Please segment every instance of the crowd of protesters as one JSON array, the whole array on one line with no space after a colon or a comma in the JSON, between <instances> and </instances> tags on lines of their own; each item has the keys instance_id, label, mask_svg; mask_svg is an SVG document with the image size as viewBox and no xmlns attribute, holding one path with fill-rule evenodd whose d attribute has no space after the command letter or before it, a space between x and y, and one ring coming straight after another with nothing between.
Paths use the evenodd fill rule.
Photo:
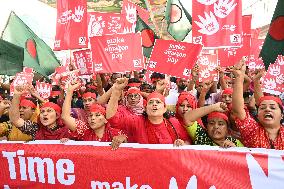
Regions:
<instances>
[{"instance_id":1,"label":"crowd of protesters","mask_svg":"<svg viewBox=\"0 0 284 189\"><path fill-rule=\"evenodd\" d=\"M284 127L282 126L283 110L282 100L278 96L262 93L260 79L264 74L264 70L258 70L253 74L248 72L243 60L238 64L226 70L219 69L219 82L208 81L204 82L198 82L198 66L193 67L191 80L171 77L169 82L177 88L169 88L165 75L158 73L152 73L151 78L152 83L146 83L143 77L143 71L132 75L119 73L107 74L97 74L83 88L82 83L70 83L65 91L58 86L54 86L48 100L41 99L32 85L15 86L13 97L9 96L9 85L1 84L0 111L0 134L1 140L18 141L43 140L60 140L64 142L70 140L111 142L112 149L117 149L121 143L162 144L172 144L176 146L189 145L205 145L226 147L238 147L261 148L284 150ZM27 92L31 94L32 98L23 97Z\"/></svg>"}]
</instances>

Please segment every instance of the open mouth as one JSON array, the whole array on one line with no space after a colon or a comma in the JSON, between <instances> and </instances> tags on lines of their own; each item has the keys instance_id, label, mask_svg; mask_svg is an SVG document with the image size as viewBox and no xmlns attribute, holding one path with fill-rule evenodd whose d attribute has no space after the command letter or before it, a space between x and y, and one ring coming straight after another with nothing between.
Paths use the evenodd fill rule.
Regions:
<instances>
[{"instance_id":1,"label":"open mouth","mask_svg":"<svg viewBox=\"0 0 284 189\"><path fill-rule=\"evenodd\" d=\"M48 118L47 117L43 117L43 121L48 121Z\"/></svg>"},{"instance_id":2,"label":"open mouth","mask_svg":"<svg viewBox=\"0 0 284 189\"><path fill-rule=\"evenodd\" d=\"M273 119L273 115L269 113L265 113L267 114L264 114L264 119L269 120Z\"/></svg>"}]
</instances>

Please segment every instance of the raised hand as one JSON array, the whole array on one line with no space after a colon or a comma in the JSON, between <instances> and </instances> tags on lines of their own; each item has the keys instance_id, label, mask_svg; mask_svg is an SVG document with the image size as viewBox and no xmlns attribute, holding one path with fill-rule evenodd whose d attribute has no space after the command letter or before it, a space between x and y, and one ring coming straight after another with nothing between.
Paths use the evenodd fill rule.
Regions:
<instances>
[{"instance_id":1,"label":"raised hand","mask_svg":"<svg viewBox=\"0 0 284 189\"><path fill-rule=\"evenodd\" d=\"M78 83L69 83L68 86L67 91L72 92L73 92L79 88L80 88L81 84L82 83L76 82Z\"/></svg>"},{"instance_id":2,"label":"raised hand","mask_svg":"<svg viewBox=\"0 0 284 189\"><path fill-rule=\"evenodd\" d=\"M29 91L29 86L27 85L17 85L19 86L15 86L14 89L14 95L21 95L26 92Z\"/></svg>"},{"instance_id":3,"label":"raised hand","mask_svg":"<svg viewBox=\"0 0 284 189\"><path fill-rule=\"evenodd\" d=\"M205 5L210 5L216 2L218 0L197 0L197 2L198 2Z\"/></svg>"},{"instance_id":4,"label":"raised hand","mask_svg":"<svg viewBox=\"0 0 284 189\"><path fill-rule=\"evenodd\" d=\"M219 24L216 19L216 18L212 12L210 10L210 17L205 11L205 18L201 17L203 16L198 15L200 22L196 21L193 21L201 28L197 31L199 32L206 35L212 35L216 33L219 29Z\"/></svg>"},{"instance_id":5,"label":"raised hand","mask_svg":"<svg viewBox=\"0 0 284 189\"><path fill-rule=\"evenodd\" d=\"M165 92L166 86L166 82L163 78L163 80L158 80L156 84L156 91L162 94Z\"/></svg>"},{"instance_id":6,"label":"raised hand","mask_svg":"<svg viewBox=\"0 0 284 189\"><path fill-rule=\"evenodd\" d=\"M228 16L236 6L237 4L236 2L234 5L234 0L232 0L230 3L229 0L219 0L217 4L216 2L214 5L214 12L216 16L220 18L224 18Z\"/></svg>"},{"instance_id":7,"label":"raised hand","mask_svg":"<svg viewBox=\"0 0 284 189\"><path fill-rule=\"evenodd\" d=\"M122 91L127 85L128 83L128 78L117 78L115 84L114 82L113 87L114 89Z\"/></svg>"},{"instance_id":8,"label":"raised hand","mask_svg":"<svg viewBox=\"0 0 284 189\"><path fill-rule=\"evenodd\" d=\"M217 102L219 103L214 104L214 111L222 112L226 112L228 109L226 103L221 102Z\"/></svg>"}]
</instances>

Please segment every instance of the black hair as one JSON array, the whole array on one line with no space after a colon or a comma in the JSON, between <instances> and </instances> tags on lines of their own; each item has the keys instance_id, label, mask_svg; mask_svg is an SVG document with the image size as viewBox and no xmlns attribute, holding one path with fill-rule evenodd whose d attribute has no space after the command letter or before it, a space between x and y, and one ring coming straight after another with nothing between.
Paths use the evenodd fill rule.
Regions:
<instances>
[{"instance_id":1,"label":"black hair","mask_svg":"<svg viewBox=\"0 0 284 189\"><path fill-rule=\"evenodd\" d=\"M141 83L141 81L139 79L135 78L130 78L128 81L128 83Z\"/></svg>"},{"instance_id":2,"label":"black hair","mask_svg":"<svg viewBox=\"0 0 284 189\"><path fill-rule=\"evenodd\" d=\"M153 72L150 78L151 79L155 79L153 78L158 79L165 79L165 75L157 72Z\"/></svg>"}]
</instances>

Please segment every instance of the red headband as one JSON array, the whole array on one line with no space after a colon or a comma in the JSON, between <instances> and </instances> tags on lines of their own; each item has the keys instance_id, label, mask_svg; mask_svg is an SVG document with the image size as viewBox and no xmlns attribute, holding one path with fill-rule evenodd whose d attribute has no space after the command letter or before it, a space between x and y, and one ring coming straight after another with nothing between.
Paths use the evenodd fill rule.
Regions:
<instances>
[{"instance_id":1,"label":"red headband","mask_svg":"<svg viewBox=\"0 0 284 189\"><path fill-rule=\"evenodd\" d=\"M136 88L140 87L141 83L129 83L128 86L131 87L138 87Z\"/></svg>"},{"instance_id":2,"label":"red headband","mask_svg":"<svg viewBox=\"0 0 284 189\"><path fill-rule=\"evenodd\" d=\"M96 94L94 93L88 92L86 93L85 93L81 96L84 98L89 98L90 97L96 99Z\"/></svg>"},{"instance_id":3,"label":"red headband","mask_svg":"<svg viewBox=\"0 0 284 189\"><path fill-rule=\"evenodd\" d=\"M176 109L177 108L178 108L183 101L186 100L187 100L190 105L192 109L196 109L197 107L197 105L196 100L194 96L187 92L184 92L180 93L180 94L178 98L177 105Z\"/></svg>"},{"instance_id":4,"label":"red headband","mask_svg":"<svg viewBox=\"0 0 284 189\"><path fill-rule=\"evenodd\" d=\"M223 90L222 95L225 94L233 94L233 89L231 88L227 88Z\"/></svg>"},{"instance_id":5,"label":"red headband","mask_svg":"<svg viewBox=\"0 0 284 189\"><path fill-rule=\"evenodd\" d=\"M41 109L48 107L54 109L57 114L60 115L61 115L61 107L58 105L54 103L50 102L48 102L44 103L41 107Z\"/></svg>"},{"instance_id":6,"label":"red headband","mask_svg":"<svg viewBox=\"0 0 284 189\"><path fill-rule=\"evenodd\" d=\"M97 87L93 85L89 85L86 87L92 89L96 90L97 88Z\"/></svg>"},{"instance_id":7,"label":"red headband","mask_svg":"<svg viewBox=\"0 0 284 189\"><path fill-rule=\"evenodd\" d=\"M51 95L49 96L53 97L58 96L61 94L61 91L51 91Z\"/></svg>"},{"instance_id":8,"label":"red headband","mask_svg":"<svg viewBox=\"0 0 284 189\"><path fill-rule=\"evenodd\" d=\"M165 96L164 96L161 94L157 92L152 92L147 98L147 104L149 100L153 98L157 98L160 99L165 105Z\"/></svg>"},{"instance_id":9,"label":"red headband","mask_svg":"<svg viewBox=\"0 0 284 189\"><path fill-rule=\"evenodd\" d=\"M126 93L126 97L128 94L137 94L141 95L141 91L137 88L136 87L132 87L131 89L130 87Z\"/></svg>"},{"instance_id":10,"label":"red headband","mask_svg":"<svg viewBox=\"0 0 284 189\"><path fill-rule=\"evenodd\" d=\"M261 103L262 102L265 100L272 100L279 104L282 108L283 104L280 98L279 97L271 96L262 96L259 100L258 107Z\"/></svg>"},{"instance_id":11,"label":"red headband","mask_svg":"<svg viewBox=\"0 0 284 189\"><path fill-rule=\"evenodd\" d=\"M219 112L213 112L209 114L208 113L207 121L213 118L220 118L226 121L227 123L228 121L228 116L226 114Z\"/></svg>"},{"instance_id":12,"label":"red headband","mask_svg":"<svg viewBox=\"0 0 284 189\"><path fill-rule=\"evenodd\" d=\"M105 116L106 115L106 111L105 108L100 105L96 104L92 104L94 105L91 105L90 110L90 112L97 112Z\"/></svg>"},{"instance_id":13,"label":"red headband","mask_svg":"<svg viewBox=\"0 0 284 189\"><path fill-rule=\"evenodd\" d=\"M34 109L36 108L36 105L31 101L26 99L22 99L24 100L21 100L19 106L30 107Z\"/></svg>"}]
</instances>

